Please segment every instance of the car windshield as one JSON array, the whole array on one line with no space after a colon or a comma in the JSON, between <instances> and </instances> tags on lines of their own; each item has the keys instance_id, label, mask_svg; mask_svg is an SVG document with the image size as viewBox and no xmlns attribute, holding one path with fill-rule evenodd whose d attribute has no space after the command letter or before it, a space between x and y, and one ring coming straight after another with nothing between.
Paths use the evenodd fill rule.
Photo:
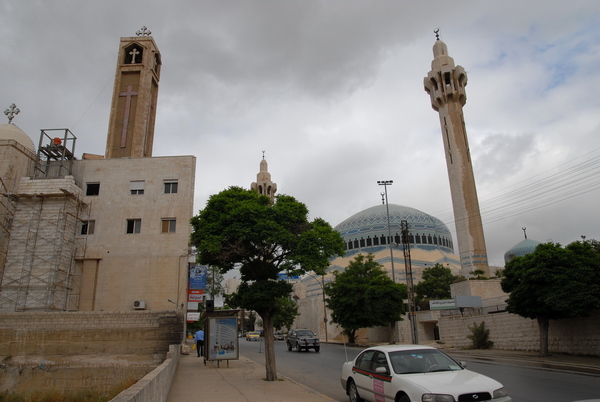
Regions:
<instances>
[{"instance_id":1,"label":"car windshield","mask_svg":"<svg viewBox=\"0 0 600 402\"><path fill-rule=\"evenodd\" d=\"M392 366L395 373L400 374L425 373L431 372L450 371L462 370L462 367L455 361L445 354L435 349L423 349L421 350L411 350L390 352L389 354Z\"/></svg>"},{"instance_id":2,"label":"car windshield","mask_svg":"<svg viewBox=\"0 0 600 402\"><path fill-rule=\"evenodd\" d=\"M310 330L298 330L297 332L297 336L314 336L314 333Z\"/></svg>"}]
</instances>

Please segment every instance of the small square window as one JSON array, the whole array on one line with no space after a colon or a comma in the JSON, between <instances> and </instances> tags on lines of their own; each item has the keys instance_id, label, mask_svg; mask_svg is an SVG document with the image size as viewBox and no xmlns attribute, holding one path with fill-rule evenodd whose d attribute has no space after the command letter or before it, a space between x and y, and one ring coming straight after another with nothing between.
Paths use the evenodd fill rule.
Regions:
<instances>
[{"instance_id":1,"label":"small square window","mask_svg":"<svg viewBox=\"0 0 600 402\"><path fill-rule=\"evenodd\" d=\"M87 183L86 194L86 196L94 196L99 195L99 193L100 183Z\"/></svg>"},{"instance_id":2,"label":"small square window","mask_svg":"<svg viewBox=\"0 0 600 402\"><path fill-rule=\"evenodd\" d=\"M178 182L175 180L164 181L164 193L167 194L177 193L178 191Z\"/></svg>"},{"instance_id":3,"label":"small square window","mask_svg":"<svg viewBox=\"0 0 600 402\"><path fill-rule=\"evenodd\" d=\"M162 218L161 232L164 233L175 233L176 231L176 219L172 218L164 218L163 220Z\"/></svg>"},{"instance_id":4,"label":"small square window","mask_svg":"<svg viewBox=\"0 0 600 402\"><path fill-rule=\"evenodd\" d=\"M126 233L130 234L139 233L140 233L141 229L141 219L128 219L127 222L127 229Z\"/></svg>"},{"instance_id":5,"label":"small square window","mask_svg":"<svg viewBox=\"0 0 600 402\"><path fill-rule=\"evenodd\" d=\"M130 184L130 190L132 195L135 195L144 194L145 181L131 181Z\"/></svg>"},{"instance_id":6,"label":"small square window","mask_svg":"<svg viewBox=\"0 0 600 402\"><path fill-rule=\"evenodd\" d=\"M81 229L80 234L83 235L89 235L94 234L95 225L95 221L93 220L83 220L81 224Z\"/></svg>"}]
</instances>

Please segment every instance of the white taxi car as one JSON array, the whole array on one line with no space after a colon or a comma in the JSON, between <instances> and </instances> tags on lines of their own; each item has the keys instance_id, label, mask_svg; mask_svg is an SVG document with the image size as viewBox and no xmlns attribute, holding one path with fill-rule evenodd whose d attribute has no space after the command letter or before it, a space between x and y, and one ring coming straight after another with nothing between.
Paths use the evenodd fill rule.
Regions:
<instances>
[{"instance_id":1,"label":"white taxi car","mask_svg":"<svg viewBox=\"0 0 600 402\"><path fill-rule=\"evenodd\" d=\"M508 402L512 401L502 384L488 377L465 369L462 365L434 347L418 345L385 345L365 349L352 361L344 363L342 370L341 383L351 402L369 401L410 402L458 402L479 401Z\"/></svg>"}]
</instances>

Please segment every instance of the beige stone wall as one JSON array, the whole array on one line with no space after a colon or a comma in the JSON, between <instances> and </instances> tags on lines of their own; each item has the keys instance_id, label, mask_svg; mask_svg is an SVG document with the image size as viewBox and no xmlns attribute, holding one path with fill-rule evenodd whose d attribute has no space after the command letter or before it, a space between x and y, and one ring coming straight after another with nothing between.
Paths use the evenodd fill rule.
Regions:
<instances>
[{"instance_id":1,"label":"beige stone wall","mask_svg":"<svg viewBox=\"0 0 600 402\"><path fill-rule=\"evenodd\" d=\"M75 170L76 180L85 192L88 183L100 183L99 195L82 197L88 205L88 215L83 218L95 221L94 233L78 237L85 238L85 249L80 253L83 270L80 310L107 311L132 311L134 300L144 300L147 309L156 310L173 308L169 298L179 304L186 302L188 245L191 231L189 221L193 214L193 202L195 167L195 156L179 156L175 157L131 158L76 161ZM127 219L141 219L141 233L126 234ZM162 233L162 222L164 218L176 219L176 233ZM164 180L178 180L178 193L164 194ZM131 182L144 180L144 194L131 195Z\"/></svg>"},{"instance_id":2,"label":"beige stone wall","mask_svg":"<svg viewBox=\"0 0 600 402\"><path fill-rule=\"evenodd\" d=\"M467 317L458 316L446 317L440 317L439 324L441 339L447 346L463 348L470 347L471 341L466 337L472 333L467 327L477 323L485 322L486 328L490 329L490 340L494 342L494 348L502 350L512 350L539 351L539 331L537 321L506 313L501 313ZM564 353L578 355L585 355L600 356L600 343L598 339L600 316L600 311L595 311L590 317L585 318L558 320L551 320L549 330L549 352L554 353Z\"/></svg>"},{"instance_id":3,"label":"beige stone wall","mask_svg":"<svg viewBox=\"0 0 600 402\"><path fill-rule=\"evenodd\" d=\"M134 311L130 312L52 312L0 314L0 358L4 359L0 370L0 391L21 392L33 389L82 390L88 389L105 392L125 381L137 380L156 367L164 360L171 344L180 344L183 336L183 316L173 311Z\"/></svg>"},{"instance_id":4,"label":"beige stone wall","mask_svg":"<svg viewBox=\"0 0 600 402\"><path fill-rule=\"evenodd\" d=\"M451 294L453 298L457 295L464 296L481 296L484 306L492 305L489 303L498 304L499 299L503 305L508 296L502 289L500 284L502 279L496 278L495 279L479 280L468 280L451 284Z\"/></svg>"}]
</instances>

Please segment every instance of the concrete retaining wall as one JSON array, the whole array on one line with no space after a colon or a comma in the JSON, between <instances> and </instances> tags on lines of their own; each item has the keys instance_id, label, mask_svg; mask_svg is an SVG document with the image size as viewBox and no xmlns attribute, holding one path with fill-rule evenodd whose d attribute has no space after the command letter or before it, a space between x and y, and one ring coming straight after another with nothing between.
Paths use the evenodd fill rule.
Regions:
<instances>
[{"instance_id":1,"label":"concrete retaining wall","mask_svg":"<svg viewBox=\"0 0 600 402\"><path fill-rule=\"evenodd\" d=\"M179 360L181 344L170 345L166 360L158 367L138 381L137 383L122 392L110 401L115 402L163 402L167 399Z\"/></svg>"},{"instance_id":2,"label":"concrete retaining wall","mask_svg":"<svg viewBox=\"0 0 600 402\"><path fill-rule=\"evenodd\" d=\"M438 322L441 340L448 346L460 348L468 348L471 344L471 340L466 337L472 333L467 327L484 322L490 331L490 340L494 342L494 349L507 350L539 351L539 332L537 320L527 319L514 314L504 312L500 313L465 317L460 316L440 317ZM574 319L552 320L549 327L549 353L562 353L576 355L600 356L600 311L595 311L590 317Z\"/></svg>"},{"instance_id":3,"label":"concrete retaining wall","mask_svg":"<svg viewBox=\"0 0 600 402\"><path fill-rule=\"evenodd\" d=\"M125 383L132 383L143 377L165 361L170 345L180 344L183 337L183 316L173 311L131 311L126 312L54 312L16 313L0 314L0 391L21 393L37 389L60 390L91 390L106 393Z\"/></svg>"}]
</instances>

